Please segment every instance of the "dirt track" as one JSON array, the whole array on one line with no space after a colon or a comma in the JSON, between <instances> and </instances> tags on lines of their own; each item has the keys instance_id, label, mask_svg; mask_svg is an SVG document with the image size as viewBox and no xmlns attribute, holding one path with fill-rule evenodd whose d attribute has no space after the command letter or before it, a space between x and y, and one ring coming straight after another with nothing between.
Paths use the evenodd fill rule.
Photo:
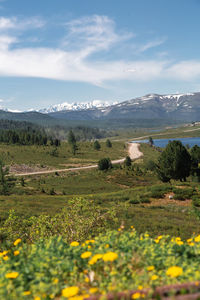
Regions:
<instances>
[{"instance_id":1,"label":"dirt track","mask_svg":"<svg viewBox=\"0 0 200 300\"><path fill-rule=\"evenodd\" d=\"M22 173L18 174L16 173L13 175L18 176L26 176L37 175L48 174L58 172L64 172L82 170L96 168L97 168L97 164L94 164L96 165L77 167L65 169L58 169L46 170L31 172ZM139 144L137 143L129 143L128 146L128 154L132 160L140 158L143 154L139 149ZM112 163L113 164L123 163L125 159L126 158L121 158L123 159L113 160Z\"/></svg>"}]
</instances>

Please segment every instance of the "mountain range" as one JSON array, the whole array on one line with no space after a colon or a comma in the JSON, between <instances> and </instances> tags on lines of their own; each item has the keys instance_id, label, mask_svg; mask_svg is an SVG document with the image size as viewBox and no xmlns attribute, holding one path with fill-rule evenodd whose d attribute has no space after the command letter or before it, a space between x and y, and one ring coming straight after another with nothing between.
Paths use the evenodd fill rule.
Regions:
<instances>
[{"instance_id":1,"label":"mountain range","mask_svg":"<svg viewBox=\"0 0 200 300\"><path fill-rule=\"evenodd\" d=\"M6 119L28 121L42 124L84 124L84 122L93 126L98 126L99 124L104 127L112 123L115 128L119 123L127 127L133 125L142 126L146 121L147 127L151 127L152 124L165 124L185 123L189 122L200 121L200 92L195 93L162 95L156 94L150 94L121 102L117 102L110 104L108 102L104 103L98 100L87 103L64 103L52 106L43 110L18 113L11 112L3 110L0 111L0 119Z\"/></svg>"},{"instance_id":2,"label":"mountain range","mask_svg":"<svg viewBox=\"0 0 200 300\"><path fill-rule=\"evenodd\" d=\"M188 93L186 94L172 94L168 95L150 94L140 97L125 101L120 103L116 103L109 105L108 104L95 106L96 105L90 105L80 106L76 104L75 110L73 106L62 109L63 105L54 106L53 112L51 107L50 109L46 109L46 113L50 116L55 118L71 120L94 120L117 119L170 119L182 121L187 122L196 121L200 120L200 93Z\"/></svg>"}]
</instances>

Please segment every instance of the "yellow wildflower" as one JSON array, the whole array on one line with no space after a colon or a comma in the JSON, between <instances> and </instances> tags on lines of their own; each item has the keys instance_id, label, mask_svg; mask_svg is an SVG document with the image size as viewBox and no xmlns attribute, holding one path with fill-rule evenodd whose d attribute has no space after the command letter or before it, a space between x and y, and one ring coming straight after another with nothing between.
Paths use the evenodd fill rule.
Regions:
<instances>
[{"instance_id":1,"label":"yellow wildflower","mask_svg":"<svg viewBox=\"0 0 200 300\"><path fill-rule=\"evenodd\" d=\"M137 299L144 298L145 295L139 292L137 292L132 295L132 299Z\"/></svg>"},{"instance_id":2,"label":"yellow wildflower","mask_svg":"<svg viewBox=\"0 0 200 300\"><path fill-rule=\"evenodd\" d=\"M54 284L57 284L59 281L58 277L57 279L56 277L53 281Z\"/></svg>"},{"instance_id":3,"label":"yellow wildflower","mask_svg":"<svg viewBox=\"0 0 200 300\"><path fill-rule=\"evenodd\" d=\"M158 279L158 276L157 275L153 275L151 278L152 282L153 281Z\"/></svg>"},{"instance_id":4,"label":"yellow wildflower","mask_svg":"<svg viewBox=\"0 0 200 300\"><path fill-rule=\"evenodd\" d=\"M187 243L191 243L192 241L191 237L190 239L187 239Z\"/></svg>"},{"instance_id":5,"label":"yellow wildflower","mask_svg":"<svg viewBox=\"0 0 200 300\"><path fill-rule=\"evenodd\" d=\"M131 229L135 229L134 228L133 224L132 226L130 226Z\"/></svg>"},{"instance_id":6,"label":"yellow wildflower","mask_svg":"<svg viewBox=\"0 0 200 300\"><path fill-rule=\"evenodd\" d=\"M74 246L73 247L79 246L79 242L75 241L71 242L70 246Z\"/></svg>"},{"instance_id":7,"label":"yellow wildflower","mask_svg":"<svg viewBox=\"0 0 200 300\"><path fill-rule=\"evenodd\" d=\"M19 275L19 273L17 272L12 272L8 273L4 276L9 279L14 279L18 277Z\"/></svg>"},{"instance_id":8,"label":"yellow wildflower","mask_svg":"<svg viewBox=\"0 0 200 300\"><path fill-rule=\"evenodd\" d=\"M91 249L91 247L92 246L88 245L88 249Z\"/></svg>"},{"instance_id":9,"label":"yellow wildflower","mask_svg":"<svg viewBox=\"0 0 200 300\"><path fill-rule=\"evenodd\" d=\"M84 258L88 258L93 254L89 251L87 251L81 254L81 258L86 259Z\"/></svg>"},{"instance_id":10,"label":"yellow wildflower","mask_svg":"<svg viewBox=\"0 0 200 300\"><path fill-rule=\"evenodd\" d=\"M106 252L108 253L104 254L102 258L105 262L110 261L112 262L113 261L117 259L118 258L118 254L114 252Z\"/></svg>"},{"instance_id":11,"label":"yellow wildflower","mask_svg":"<svg viewBox=\"0 0 200 300\"><path fill-rule=\"evenodd\" d=\"M138 290L142 290L143 288L142 284L141 286L140 284L138 287Z\"/></svg>"},{"instance_id":12,"label":"yellow wildflower","mask_svg":"<svg viewBox=\"0 0 200 300\"><path fill-rule=\"evenodd\" d=\"M18 254L21 253L17 250L15 251L14 252L14 256L20 255Z\"/></svg>"},{"instance_id":13,"label":"yellow wildflower","mask_svg":"<svg viewBox=\"0 0 200 300\"><path fill-rule=\"evenodd\" d=\"M67 298L72 297L77 295L79 291L79 288L76 286L70 286L72 287L68 287L62 290L62 296Z\"/></svg>"},{"instance_id":14,"label":"yellow wildflower","mask_svg":"<svg viewBox=\"0 0 200 300\"><path fill-rule=\"evenodd\" d=\"M84 298L88 298L87 294L86 296L84 295L85 296L81 295L76 295L78 296L69 297L68 300L83 300Z\"/></svg>"},{"instance_id":15,"label":"yellow wildflower","mask_svg":"<svg viewBox=\"0 0 200 300\"><path fill-rule=\"evenodd\" d=\"M96 288L90 288L89 291L90 294L93 294L98 292L98 289Z\"/></svg>"},{"instance_id":16,"label":"yellow wildflower","mask_svg":"<svg viewBox=\"0 0 200 300\"><path fill-rule=\"evenodd\" d=\"M158 244L160 240L158 239L153 240L156 241L154 242Z\"/></svg>"},{"instance_id":17,"label":"yellow wildflower","mask_svg":"<svg viewBox=\"0 0 200 300\"><path fill-rule=\"evenodd\" d=\"M195 240L194 238L195 242L200 242L200 235L196 236L198 237L195 237Z\"/></svg>"},{"instance_id":18,"label":"yellow wildflower","mask_svg":"<svg viewBox=\"0 0 200 300\"><path fill-rule=\"evenodd\" d=\"M89 278L87 277L86 276L85 281L86 283L90 282Z\"/></svg>"},{"instance_id":19,"label":"yellow wildflower","mask_svg":"<svg viewBox=\"0 0 200 300\"><path fill-rule=\"evenodd\" d=\"M85 243L87 244L91 243L95 243L95 240L86 240Z\"/></svg>"},{"instance_id":20,"label":"yellow wildflower","mask_svg":"<svg viewBox=\"0 0 200 300\"><path fill-rule=\"evenodd\" d=\"M146 232L144 236L146 237L149 237L149 234L147 233Z\"/></svg>"},{"instance_id":21,"label":"yellow wildflower","mask_svg":"<svg viewBox=\"0 0 200 300\"><path fill-rule=\"evenodd\" d=\"M9 258L8 256L4 256L3 258L6 262Z\"/></svg>"},{"instance_id":22,"label":"yellow wildflower","mask_svg":"<svg viewBox=\"0 0 200 300\"><path fill-rule=\"evenodd\" d=\"M147 269L148 271L152 271L156 268L153 266L148 266Z\"/></svg>"},{"instance_id":23,"label":"yellow wildflower","mask_svg":"<svg viewBox=\"0 0 200 300\"><path fill-rule=\"evenodd\" d=\"M19 238L13 243L15 247L16 246L21 242L21 239Z\"/></svg>"},{"instance_id":24,"label":"yellow wildflower","mask_svg":"<svg viewBox=\"0 0 200 300\"><path fill-rule=\"evenodd\" d=\"M31 291L24 291L23 294L25 296L27 296L31 294Z\"/></svg>"},{"instance_id":25,"label":"yellow wildflower","mask_svg":"<svg viewBox=\"0 0 200 300\"><path fill-rule=\"evenodd\" d=\"M106 243L105 248L109 248L109 244L107 244Z\"/></svg>"},{"instance_id":26,"label":"yellow wildflower","mask_svg":"<svg viewBox=\"0 0 200 300\"><path fill-rule=\"evenodd\" d=\"M40 300L42 299L38 296L37 296L33 299L36 300Z\"/></svg>"},{"instance_id":27,"label":"yellow wildflower","mask_svg":"<svg viewBox=\"0 0 200 300\"><path fill-rule=\"evenodd\" d=\"M183 241L177 241L175 242L179 245L183 245Z\"/></svg>"},{"instance_id":28,"label":"yellow wildflower","mask_svg":"<svg viewBox=\"0 0 200 300\"><path fill-rule=\"evenodd\" d=\"M2 255L5 255L9 252L6 250L2 252Z\"/></svg>"},{"instance_id":29,"label":"yellow wildflower","mask_svg":"<svg viewBox=\"0 0 200 300\"><path fill-rule=\"evenodd\" d=\"M166 271L166 275L167 275L174 278L179 276L182 275L183 271L181 267L175 266L173 266L167 269L169 270Z\"/></svg>"},{"instance_id":30,"label":"yellow wildflower","mask_svg":"<svg viewBox=\"0 0 200 300\"><path fill-rule=\"evenodd\" d=\"M91 265L95 264L98 260L102 258L104 256L101 254L97 254L95 255L90 259L89 264Z\"/></svg>"},{"instance_id":31,"label":"yellow wildflower","mask_svg":"<svg viewBox=\"0 0 200 300\"><path fill-rule=\"evenodd\" d=\"M194 243L193 242L188 245L190 246L194 246Z\"/></svg>"}]
</instances>

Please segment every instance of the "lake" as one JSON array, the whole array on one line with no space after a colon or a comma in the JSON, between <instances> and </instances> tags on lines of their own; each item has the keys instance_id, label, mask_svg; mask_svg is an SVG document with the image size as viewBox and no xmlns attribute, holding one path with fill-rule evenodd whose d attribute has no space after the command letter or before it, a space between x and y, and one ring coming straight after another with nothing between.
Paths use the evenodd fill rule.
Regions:
<instances>
[{"instance_id":1,"label":"lake","mask_svg":"<svg viewBox=\"0 0 200 300\"><path fill-rule=\"evenodd\" d=\"M191 137L189 138L177 138L173 139L175 138L167 139L153 139L154 143L155 146L163 148L164 147L168 144L169 141L177 140L181 141L183 145L187 145L187 143L190 147L194 147L192 146L196 145L200 146L200 137ZM131 142L144 143L148 143L148 142L147 138L146 140L141 140L133 141Z\"/></svg>"}]
</instances>

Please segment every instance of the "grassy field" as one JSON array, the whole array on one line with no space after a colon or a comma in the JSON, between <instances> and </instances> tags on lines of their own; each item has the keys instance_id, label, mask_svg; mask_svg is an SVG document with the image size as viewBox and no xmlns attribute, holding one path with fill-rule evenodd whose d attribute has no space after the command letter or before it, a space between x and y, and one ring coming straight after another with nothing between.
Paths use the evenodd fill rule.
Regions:
<instances>
[{"instance_id":1,"label":"grassy field","mask_svg":"<svg viewBox=\"0 0 200 300\"><path fill-rule=\"evenodd\" d=\"M128 139L131 138L136 139L141 137L141 139L148 139L149 135L150 136L154 139L158 139L177 138L196 137L200 137L200 126L188 126L190 125L182 127L174 128L162 129L158 132L153 131L145 132L133 132L133 134L132 135L128 137Z\"/></svg>"},{"instance_id":2,"label":"grassy field","mask_svg":"<svg viewBox=\"0 0 200 300\"><path fill-rule=\"evenodd\" d=\"M75 164L91 164L97 162L101 158L105 157L109 157L112 159L116 159L123 158L126 154L124 142L112 142L113 146L110 148L106 147L105 142L100 142L101 146L101 150L94 150L93 146L93 142L77 143L78 149L77 154L73 156L70 145L67 143L63 142L60 147L58 147L57 155L53 155L52 151L56 148L52 146L28 146L12 145L0 144L0 156L4 161L8 165L18 164L37 165L42 167L46 166L50 167L63 168L69 167Z\"/></svg>"},{"instance_id":3,"label":"grassy field","mask_svg":"<svg viewBox=\"0 0 200 300\"><path fill-rule=\"evenodd\" d=\"M127 226L134 224L139 233L149 231L152 235L161 234L177 234L185 238L192 234L198 227L200 223L194 212L192 204L191 197L185 201L169 201L168 194L173 192L173 189L179 188L179 182L172 182L172 185L161 184L157 178L154 172L147 171L146 166L149 160L156 161L161 153L158 150L145 144L141 144L140 149L144 155L141 159L135 161L130 168L118 165L106 172L99 171L95 169L72 172L47 174L43 175L27 176L22 184L21 178L17 178L16 183L11 195L7 196L0 196L0 210L1 222L7 218L9 210L14 209L17 215L26 217L37 216L43 214L54 215L59 212L63 208L68 206L68 201L77 197L92 200L103 209L107 208L117 211L117 222L109 224L110 228L115 229L123 223ZM46 155L47 148L30 146L18 147L20 146L7 146L10 153L7 157L13 156L15 163L26 162L25 156L31 155L32 163L44 163L43 157L46 159L45 164L51 163L51 166L61 166L64 159L64 154L69 153L70 150L66 143L59 150L59 156L52 159ZM101 143L102 147L100 151L95 151L90 143L81 143L79 153L74 157L70 154L68 159L69 165L73 159L76 164L80 160L86 162L94 162L101 157L108 156L114 159L120 156L125 156L124 142L113 142L113 148L106 148L105 143ZM188 189L188 185L194 189L194 195L198 196L198 183L195 183L190 181L182 185L184 189ZM12 163L8 159L7 164ZM189 194L193 195L193 191ZM36 154L34 157L34 150Z\"/></svg>"}]
</instances>

